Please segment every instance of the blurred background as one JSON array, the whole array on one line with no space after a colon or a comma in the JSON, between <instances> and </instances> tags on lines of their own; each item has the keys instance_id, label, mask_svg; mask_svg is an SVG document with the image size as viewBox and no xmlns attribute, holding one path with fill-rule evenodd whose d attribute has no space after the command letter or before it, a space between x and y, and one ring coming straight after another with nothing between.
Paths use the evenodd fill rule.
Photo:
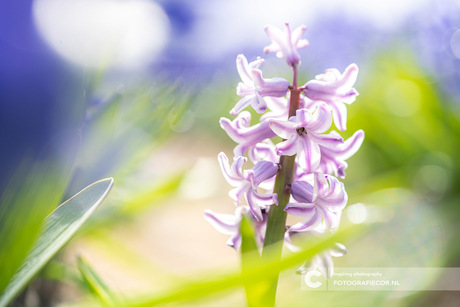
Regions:
<instances>
[{"instance_id":1,"label":"blurred background","mask_svg":"<svg viewBox=\"0 0 460 307\"><path fill-rule=\"evenodd\" d=\"M348 130L342 134L346 139L358 129L365 130L366 138L359 152L350 159L345 182L350 202L343 216L343 224L362 223L372 225L371 230L343 243L348 247L348 255L336 260L336 266L395 267L460 267L459 225L460 204L460 4L453 1L361 1L270 1L96 0L34 0L20 1L0 0L0 218L1 270L6 277L22 260L36 237L42 219L60 203L96 180L114 176L115 185L107 200L73 241L48 266L14 304L18 306L88 306L99 304L82 282L76 266L77 255L82 255L112 291L125 298L165 291L184 281L198 281L219 271L238 270L240 256L225 244L226 236L218 233L203 219L203 209L232 214L234 207L227 194L230 187L221 176L216 157L221 150L230 155L234 145L219 126L219 117L232 117L227 113L238 100L235 89L239 79L235 66L236 55L243 53L250 61L262 55L266 60L262 68L265 76L291 78L288 67L273 55L263 55L262 49L270 43L263 30L266 23L281 27L287 20L293 28L305 23L310 46L302 51L301 85L329 67L343 71L351 62L359 65L360 73L355 87L361 95L348 109ZM293 268L282 273L278 300L280 307L320 303L325 306L459 306L459 292L313 292L300 290L300 277ZM235 289L179 305L228 306L244 305L244 290ZM421 283L439 283L443 276L433 276Z\"/></svg>"}]
</instances>

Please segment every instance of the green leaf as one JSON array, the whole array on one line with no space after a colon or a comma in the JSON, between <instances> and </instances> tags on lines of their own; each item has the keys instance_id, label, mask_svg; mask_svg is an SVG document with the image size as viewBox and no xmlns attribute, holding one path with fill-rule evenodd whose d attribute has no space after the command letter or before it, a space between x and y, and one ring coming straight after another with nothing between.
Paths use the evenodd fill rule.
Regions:
<instances>
[{"instance_id":1,"label":"green leaf","mask_svg":"<svg viewBox=\"0 0 460 307\"><path fill-rule=\"evenodd\" d=\"M174 289L154 295L151 294L147 297L134 299L129 302L125 302L125 306L135 306L139 307L144 306L154 306L168 303L201 298L225 290L241 286L249 282L257 283L272 277L281 271L303 263L307 259L312 257L325 249L330 247L336 242L340 242L347 241L365 232L369 232L369 227L362 225L356 225L347 228L343 228L334 234L322 240L316 240L307 243L300 252L290 255L283 259L279 260L277 256L277 250L278 246L273 245L274 253L267 247L267 256L265 261L255 260L245 272L237 273L228 273L211 279L201 278L201 280L191 283L187 283Z\"/></svg>"},{"instance_id":2,"label":"green leaf","mask_svg":"<svg viewBox=\"0 0 460 307\"><path fill-rule=\"evenodd\" d=\"M43 228L30 252L0 297L0 306L5 306L15 298L20 292L55 254L68 242L75 233L91 215L106 197L113 185L113 179L109 178L94 183L78 193L54 210L44 221Z\"/></svg>"},{"instance_id":3,"label":"green leaf","mask_svg":"<svg viewBox=\"0 0 460 307\"><path fill-rule=\"evenodd\" d=\"M117 300L114 295L102 279L90 266L82 257L83 256L78 256L78 268L82 276L84 281L88 287L91 293L95 294L99 299L102 305L111 307L113 306L117 306Z\"/></svg>"},{"instance_id":4,"label":"green leaf","mask_svg":"<svg viewBox=\"0 0 460 307\"><path fill-rule=\"evenodd\" d=\"M255 239L256 233L250 219L247 215L243 215L240 226L241 240L241 267L243 275L250 272L255 263L261 262L261 260ZM246 299L247 305L251 307L266 306L267 303L265 299L268 295L264 295L270 290L271 283L266 280L260 280L256 282L249 279L244 281L244 289L246 293Z\"/></svg>"}]
</instances>

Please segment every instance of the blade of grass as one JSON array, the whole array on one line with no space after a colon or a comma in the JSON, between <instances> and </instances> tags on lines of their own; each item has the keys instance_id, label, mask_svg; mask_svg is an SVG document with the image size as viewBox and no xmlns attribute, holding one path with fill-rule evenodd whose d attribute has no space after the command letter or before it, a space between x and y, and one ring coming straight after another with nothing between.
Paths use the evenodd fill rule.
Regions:
<instances>
[{"instance_id":1,"label":"blade of grass","mask_svg":"<svg viewBox=\"0 0 460 307\"><path fill-rule=\"evenodd\" d=\"M355 238L366 229L368 230L368 226L360 225L355 225L342 230L323 240L311 242L299 252L280 260L270 256L270 249L267 249L267 257L265 262L257 261L251 263L250 268L244 272L240 273L227 274L217 278L187 284L154 296L134 299L126 302L125 306L153 306L161 304L201 298L211 294L232 288L244 285L246 283L251 282L255 283L261 280L266 280L283 270L296 266L327 248L331 247L336 242L343 242Z\"/></svg>"},{"instance_id":2,"label":"blade of grass","mask_svg":"<svg viewBox=\"0 0 460 307\"><path fill-rule=\"evenodd\" d=\"M113 307L119 305L118 300L102 279L91 267L83 258L80 254L78 257L78 268L82 276L84 281L88 288L90 292L97 296L103 306Z\"/></svg>"},{"instance_id":3,"label":"blade of grass","mask_svg":"<svg viewBox=\"0 0 460 307\"><path fill-rule=\"evenodd\" d=\"M45 220L42 230L30 252L16 273L10 281L5 290L0 297L0 306L5 306L14 299L43 267L71 238L102 202L108 194L113 184L113 179L109 178L94 183L81 191L54 210Z\"/></svg>"}]
</instances>

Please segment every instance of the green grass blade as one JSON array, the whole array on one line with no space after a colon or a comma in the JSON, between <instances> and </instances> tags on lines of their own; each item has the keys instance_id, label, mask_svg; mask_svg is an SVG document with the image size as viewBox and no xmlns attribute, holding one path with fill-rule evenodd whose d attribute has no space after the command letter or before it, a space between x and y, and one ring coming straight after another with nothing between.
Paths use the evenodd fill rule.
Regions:
<instances>
[{"instance_id":1,"label":"green grass blade","mask_svg":"<svg viewBox=\"0 0 460 307\"><path fill-rule=\"evenodd\" d=\"M271 256L271 250L267 249L268 254L266 260L262 262L258 261L251 264L251 268L241 273L229 273L209 279L186 284L154 296L139 298L126 302L125 306L154 306L169 303L197 299L225 290L241 286L249 282L257 283L268 278L272 278L274 274L302 263L307 259L330 247L336 242L342 242L354 239L361 234L369 231L369 227L361 225L359 226L352 226L341 230L327 238L319 241L313 241L304 246L302 250L285 258L280 260L275 257Z\"/></svg>"},{"instance_id":2,"label":"green grass blade","mask_svg":"<svg viewBox=\"0 0 460 307\"><path fill-rule=\"evenodd\" d=\"M55 254L68 242L75 233L91 215L101 203L108 194L113 184L113 179L109 178L94 183L81 191L58 207L45 219L43 228L36 242L27 257L9 283L5 290L0 297L0 306L5 306L15 298L20 292Z\"/></svg>"},{"instance_id":3,"label":"green grass blade","mask_svg":"<svg viewBox=\"0 0 460 307\"><path fill-rule=\"evenodd\" d=\"M90 292L97 296L103 306L112 307L120 304L117 304L117 300L114 295L109 288L102 279L81 256L78 256L78 268L82 276L84 281L88 288Z\"/></svg>"}]
</instances>

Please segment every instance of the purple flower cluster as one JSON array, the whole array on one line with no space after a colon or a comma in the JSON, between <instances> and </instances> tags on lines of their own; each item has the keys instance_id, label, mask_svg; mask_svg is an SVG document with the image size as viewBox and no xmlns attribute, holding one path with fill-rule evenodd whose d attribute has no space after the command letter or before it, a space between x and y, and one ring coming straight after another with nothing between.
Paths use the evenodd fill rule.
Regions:
<instances>
[{"instance_id":1,"label":"purple flower cluster","mask_svg":"<svg viewBox=\"0 0 460 307\"><path fill-rule=\"evenodd\" d=\"M230 112L234 119L220 118L220 125L237 144L233 152L234 156L232 164L223 152L217 157L226 181L234 188L228 193L237 207L234 214L219 214L207 209L204 216L218 231L231 236L227 243L237 250L241 243L239 225L243 215L247 214L253 222L256 230L256 241L262 248L265 235L268 213L271 207L281 205L288 214L301 219L299 223L286 227L285 240L286 246L293 250L297 249L290 239L294 236L314 236L336 230L339 224L342 211L347 203L348 197L343 184L336 177L345 178L346 160L356 153L364 140L364 131L358 130L350 138L344 141L337 131L330 131L333 122L340 132L346 130L347 109L345 104L351 104L359 93L353 88L358 72L358 67L354 64L349 65L342 74L336 69L329 69L301 87L297 87L297 70L300 65L300 56L297 50L308 46L308 41L301 38L306 28L305 26L299 27L292 31L287 23L284 31L268 25L265 30L272 43L263 50L267 52L275 52L279 58L285 58L288 65L294 70L293 84L282 78L263 79L260 67L265 60L259 58L249 63L244 55L238 55L236 62L237 69L242 81L237 85L237 95L241 98ZM282 166L280 156L295 156L292 184L289 184L290 192L290 201L286 204L278 204L278 196L274 191L275 178ZM341 256L347 251L343 245L337 243L337 248L323 252L310 261L311 265L320 267L326 275L332 274L332 265L331 256ZM261 115L259 122L251 126L251 114L243 109L250 106ZM291 96L295 94L297 90L297 105L293 111ZM281 137L282 141L275 145L271 139ZM247 205L242 205L243 197Z\"/></svg>"}]
</instances>

